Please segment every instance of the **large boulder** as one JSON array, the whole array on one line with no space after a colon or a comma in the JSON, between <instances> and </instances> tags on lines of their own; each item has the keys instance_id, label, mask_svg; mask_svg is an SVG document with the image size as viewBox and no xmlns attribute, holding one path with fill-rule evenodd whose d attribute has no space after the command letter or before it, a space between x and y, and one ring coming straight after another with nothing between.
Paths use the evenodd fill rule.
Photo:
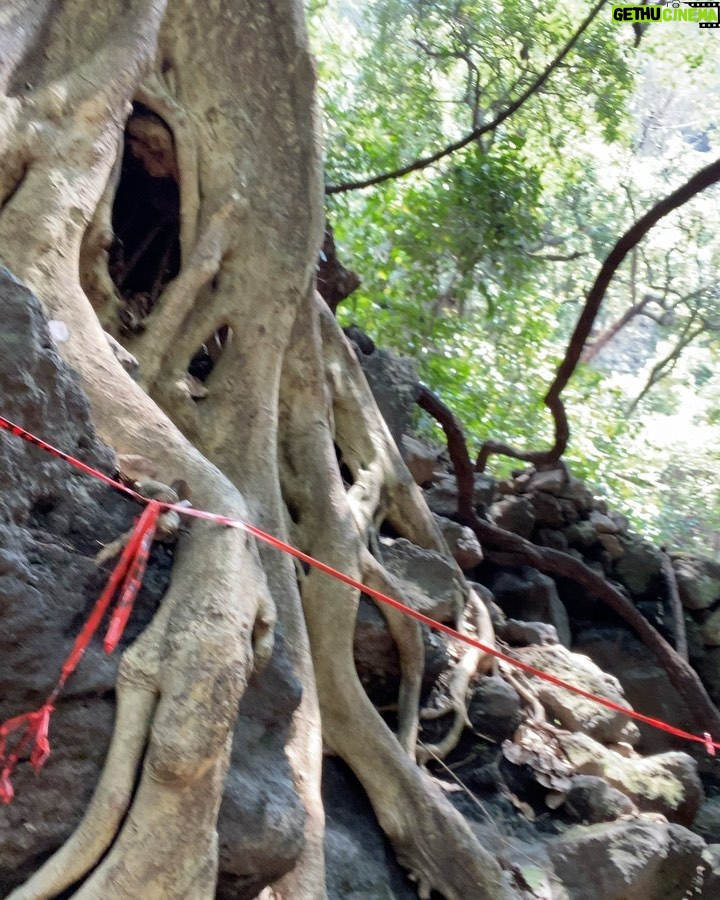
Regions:
<instances>
[{"instance_id":1,"label":"large boulder","mask_svg":"<svg viewBox=\"0 0 720 900\"><path fill-rule=\"evenodd\" d=\"M639 733L636 725L628 716L538 677L529 675L532 686L551 719L557 720L562 727L574 732L580 731L603 743L615 743L620 742L637 743ZM622 706L628 705L618 679L605 673L586 656L571 652L561 645L539 646L516 650L516 654L524 662L550 674L587 692L602 697Z\"/></svg>"},{"instance_id":2,"label":"large boulder","mask_svg":"<svg viewBox=\"0 0 720 900\"><path fill-rule=\"evenodd\" d=\"M632 799L642 812L662 813L668 820L687 825L692 823L704 798L703 789L697 771L697 765L693 758L682 752L668 752L647 757L631 754L622 754L602 745L584 733L560 734L558 740L568 761L578 774L599 776Z\"/></svg>"},{"instance_id":3,"label":"large boulder","mask_svg":"<svg viewBox=\"0 0 720 900\"><path fill-rule=\"evenodd\" d=\"M506 615L511 618L528 621L541 622L551 625L555 628L559 641L567 647L571 645L571 636L568 612L559 597L556 585L553 579L530 566L522 566L512 570L496 572L490 579L488 584L497 603Z\"/></svg>"},{"instance_id":4,"label":"large boulder","mask_svg":"<svg viewBox=\"0 0 720 900\"><path fill-rule=\"evenodd\" d=\"M709 867L703 857L705 846L701 839L686 829L676 825L639 819L621 824L603 824L575 827L547 844L547 851L565 891L557 896L573 900L685 900L692 896L711 898L716 895L703 891L709 880L704 877L705 870ZM698 887L695 893L689 893L689 886Z\"/></svg>"}]
</instances>

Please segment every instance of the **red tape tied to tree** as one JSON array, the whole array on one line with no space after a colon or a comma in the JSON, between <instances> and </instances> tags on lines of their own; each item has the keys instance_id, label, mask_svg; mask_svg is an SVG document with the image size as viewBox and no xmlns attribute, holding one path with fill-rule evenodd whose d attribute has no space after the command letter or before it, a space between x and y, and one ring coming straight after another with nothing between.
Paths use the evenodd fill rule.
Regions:
<instances>
[{"instance_id":1,"label":"red tape tied to tree","mask_svg":"<svg viewBox=\"0 0 720 900\"><path fill-rule=\"evenodd\" d=\"M30 748L29 759L37 773L51 753L48 738L49 721L58 694L77 666L113 599L117 598L104 641L105 652L112 653L118 645L130 616L146 568L159 514L166 509L173 509L179 514L204 519L224 526L241 528L258 539L274 547L433 628L523 671L636 720L681 738L704 745L707 752L713 756L720 746L707 732L701 736L693 734L584 690L432 619L408 607L399 601L364 584L252 525L241 520L206 511L148 500L126 486L49 444L0 415L0 428L36 446L146 504L105 587L61 668L57 683L42 706L38 710L13 717L0 725L0 801L7 803L15 796L10 779L21 756ZM12 735L13 747L8 748Z\"/></svg>"}]
</instances>

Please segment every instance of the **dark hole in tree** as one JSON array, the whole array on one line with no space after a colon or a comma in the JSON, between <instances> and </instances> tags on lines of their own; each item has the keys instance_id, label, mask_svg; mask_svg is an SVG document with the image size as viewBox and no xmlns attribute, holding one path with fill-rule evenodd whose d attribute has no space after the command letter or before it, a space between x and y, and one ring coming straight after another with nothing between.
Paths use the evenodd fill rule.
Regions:
<instances>
[{"instance_id":1,"label":"dark hole in tree","mask_svg":"<svg viewBox=\"0 0 720 900\"><path fill-rule=\"evenodd\" d=\"M346 489L353 485L355 480L351 471L342 458L342 453L338 445L334 444L335 451L339 469L344 485Z\"/></svg>"},{"instance_id":2,"label":"dark hole in tree","mask_svg":"<svg viewBox=\"0 0 720 900\"><path fill-rule=\"evenodd\" d=\"M228 325L224 324L211 334L200 347L193 357L188 367L188 373L199 381L204 383L210 375L227 345L232 337L232 330Z\"/></svg>"},{"instance_id":3,"label":"dark hole in tree","mask_svg":"<svg viewBox=\"0 0 720 900\"><path fill-rule=\"evenodd\" d=\"M142 104L135 102L126 126L122 169L113 207L112 222L115 237L110 252L110 273L125 304L120 313L123 328L131 333L142 330L143 320L151 310L164 286L177 275L180 265L180 246L179 235L180 213L177 165L173 136L163 120Z\"/></svg>"}]
</instances>

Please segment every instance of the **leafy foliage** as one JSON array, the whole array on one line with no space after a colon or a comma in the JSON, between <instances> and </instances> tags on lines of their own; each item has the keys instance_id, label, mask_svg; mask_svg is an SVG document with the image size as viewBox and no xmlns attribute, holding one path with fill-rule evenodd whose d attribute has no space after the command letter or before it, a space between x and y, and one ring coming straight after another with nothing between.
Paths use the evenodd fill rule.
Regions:
<instances>
[{"instance_id":1,"label":"leafy foliage","mask_svg":"<svg viewBox=\"0 0 720 900\"><path fill-rule=\"evenodd\" d=\"M699 49L686 30L680 38L652 27L635 53L633 31L608 27L602 12L547 83L500 127L429 168L366 190L329 196L327 210L344 257L363 277L363 286L339 312L345 324L354 321L388 346L418 359L422 377L461 418L472 444L492 436L529 449L549 443L552 427L542 401L597 269L621 233L649 206L705 161L700 152L717 123L693 98L692 89L712 48ZM327 131L327 181L336 184L395 169L443 146L496 117L553 59L590 6L584 3L381 0L362 6L328 0L312 18ZM708 203L698 203L671 218L641 246L611 284L597 337L621 323L603 351L576 374L566 394L573 434L567 456L576 471L598 484L616 505L629 509L636 523L666 538L687 517L692 498L674 497L664 481L672 472L675 485L693 485L687 456L678 464L648 431L647 420L673 411L667 395L644 391L644 386L668 381L688 345L714 349L720 314L714 277L720 257L716 213L708 217ZM706 525L693 526L698 535L714 528L708 511ZM435 426L422 418L418 426L432 434ZM709 393L711 377L697 389Z\"/></svg>"}]
</instances>

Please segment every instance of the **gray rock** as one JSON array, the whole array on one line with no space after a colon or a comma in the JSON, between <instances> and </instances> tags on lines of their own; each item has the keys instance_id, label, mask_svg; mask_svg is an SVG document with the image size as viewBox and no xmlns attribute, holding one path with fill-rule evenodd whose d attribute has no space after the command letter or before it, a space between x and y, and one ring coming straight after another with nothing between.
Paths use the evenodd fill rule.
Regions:
<instances>
[{"instance_id":1,"label":"gray rock","mask_svg":"<svg viewBox=\"0 0 720 900\"><path fill-rule=\"evenodd\" d=\"M692 824L692 830L698 834L708 843L720 845L720 797L714 797L710 798L706 798L701 805L695 818Z\"/></svg>"},{"instance_id":2,"label":"gray rock","mask_svg":"<svg viewBox=\"0 0 720 900\"><path fill-rule=\"evenodd\" d=\"M564 524L564 517L562 508L559 500L551 494L543 491L538 491L530 495L530 499L537 525L558 527Z\"/></svg>"},{"instance_id":3,"label":"gray rock","mask_svg":"<svg viewBox=\"0 0 720 900\"><path fill-rule=\"evenodd\" d=\"M699 871L708 864L703 858L704 844L698 836L679 826L640 819L629 823L577 826L547 844L547 850L554 865L556 874L562 881L568 900L685 900L692 895L688 893L688 885L692 885ZM712 895L702 893L709 900Z\"/></svg>"},{"instance_id":4,"label":"gray rock","mask_svg":"<svg viewBox=\"0 0 720 900\"><path fill-rule=\"evenodd\" d=\"M455 475L444 475L423 494L431 511L438 515L449 517L455 516L458 511L458 493ZM495 493L495 479L491 476L481 473L475 473L473 481L474 485L473 502L476 509L481 513L490 504Z\"/></svg>"},{"instance_id":5,"label":"gray rock","mask_svg":"<svg viewBox=\"0 0 720 900\"><path fill-rule=\"evenodd\" d=\"M613 535L618 533L619 529L616 523L608 515L597 510L593 510L589 515L588 520L595 528L598 533L603 534L609 534Z\"/></svg>"},{"instance_id":6,"label":"gray rock","mask_svg":"<svg viewBox=\"0 0 720 900\"><path fill-rule=\"evenodd\" d=\"M660 813L671 821L686 825L691 825L704 798L695 760L686 753L678 752L668 752L646 757L622 755L590 738L586 733L558 734L558 739L568 760L574 767L577 773L599 776L631 798L642 812Z\"/></svg>"},{"instance_id":7,"label":"gray rock","mask_svg":"<svg viewBox=\"0 0 720 900\"><path fill-rule=\"evenodd\" d=\"M603 743L615 743L621 741L636 743L639 736L637 728L626 715L610 709L535 676L529 676L540 700L551 718L557 719L562 727L574 732L580 731ZM523 661L530 664L586 691L624 706L628 705L618 679L605 673L586 656L576 653L572 653L561 645L541 647L531 647L516 651Z\"/></svg>"},{"instance_id":8,"label":"gray rock","mask_svg":"<svg viewBox=\"0 0 720 900\"><path fill-rule=\"evenodd\" d=\"M415 481L419 485L423 485L433 480L437 472L439 473L441 467L439 451L408 435L403 433L400 444L400 448L403 458Z\"/></svg>"},{"instance_id":9,"label":"gray rock","mask_svg":"<svg viewBox=\"0 0 720 900\"><path fill-rule=\"evenodd\" d=\"M60 666L106 582L111 564L98 569L93 558L99 542L107 543L129 529L139 509L132 500L4 431L0 433L0 720L37 708L55 683ZM95 638L63 691L50 723L51 754L39 777L22 761L13 777L15 799L0 809L0 885L4 895L26 878L75 828L96 784L113 729L115 676L121 653L148 625L169 582L173 550L159 543L153 547L143 584L118 651L109 657ZM260 676L254 676L242 700L220 820L219 898L248 899L294 864L302 844L304 815L290 772L284 747L301 692L278 632L273 658ZM74 374L59 358L50 339L36 297L0 267L0 391L3 415L109 475L114 473L114 455L95 438L87 401Z\"/></svg>"},{"instance_id":10,"label":"gray rock","mask_svg":"<svg viewBox=\"0 0 720 900\"><path fill-rule=\"evenodd\" d=\"M720 646L720 609L716 609L710 615L702 624L700 628L700 633L704 646L715 647Z\"/></svg>"},{"instance_id":11,"label":"gray rock","mask_svg":"<svg viewBox=\"0 0 720 900\"><path fill-rule=\"evenodd\" d=\"M720 564L694 556L682 554L673 555L672 561L682 602L686 608L694 611L707 609L715 605L720 598Z\"/></svg>"},{"instance_id":12,"label":"gray rock","mask_svg":"<svg viewBox=\"0 0 720 900\"><path fill-rule=\"evenodd\" d=\"M535 541L538 545L565 552L569 546L567 538L563 532L557 529L551 528L543 528L538 530L535 537Z\"/></svg>"},{"instance_id":13,"label":"gray rock","mask_svg":"<svg viewBox=\"0 0 720 900\"><path fill-rule=\"evenodd\" d=\"M437 514L435 517L445 540L455 560L462 569L467 570L472 568L482 562L483 556L481 546L474 532L469 528Z\"/></svg>"},{"instance_id":14,"label":"gray rock","mask_svg":"<svg viewBox=\"0 0 720 900\"><path fill-rule=\"evenodd\" d=\"M658 663L654 654L627 628L605 626L585 629L575 634L573 649L590 657L602 671L617 678L621 683L628 702L635 710L673 724L679 728L694 732L696 724L684 700L670 682L667 673ZM641 738L637 748L643 753L657 753L672 749L685 748L685 743L662 731L639 722Z\"/></svg>"},{"instance_id":15,"label":"gray rock","mask_svg":"<svg viewBox=\"0 0 720 900\"><path fill-rule=\"evenodd\" d=\"M464 596L458 573L454 563L436 551L421 548L403 538L396 539L382 538L381 543L383 560L388 570L403 582L409 603L416 609L426 615L441 622L455 622L462 611L464 604Z\"/></svg>"},{"instance_id":16,"label":"gray rock","mask_svg":"<svg viewBox=\"0 0 720 900\"><path fill-rule=\"evenodd\" d=\"M603 778L587 775L579 775L572 778L571 788L566 795L562 810L565 815L582 824L593 824L612 821L624 815L637 814L637 808L630 798L617 789L612 787Z\"/></svg>"},{"instance_id":17,"label":"gray rock","mask_svg":"<svg viewBox=\"0 0 720 900\"><path fill-rule=\"evenodd\" d=\"M581 479L571 476L560 493L560 497L571 501L579 512L584 513L589 513L593 508L594 498Z\"/></svg>"},{"instance_id":18,"label":"gray rock","mask_svg":"<svg viewBox=\"0 0 720 900\"><path fill-rule=\"evenodd\" d=\"M661 571L662 557L660 551L647 542L637 537L627 537L620 540L625 551L623 557L616 562L614 569L614 575L634 595L640 597L658 592L661 581Z\"/></svg>"},{"instance_id":19,"label":"gray rock","mask_svg":"<svg viewBox=\"0 0 720 900\"><path fill-rule=\"evenodd\" d=\"M569 545L578 548L585 549L598 542L598 534L594 525L588 520L581 520L565 528L564 533Z\"/></svg>"},{"instance_id":20,"label":"gray rock","mask_svg":"<svg viewBox=\"0 0 720 900\"><path fill-rule=\"evenodd\" d=\"M528 492L542 491L557 496L561 494L567 483L567 475L563 468L540 471L536 472L531 476L527 486Z\"/></svg>"},{"instance_id":21,"label":"gray rock","mask_svg":"<svg viewBox=\"0 0 720 900\"><path fill-rule=\"evenodd\" d=\"M495 526L518 535L526 539L531 537L535 523L535 516L532 504L525 496L509 496L492 504L488 512L490 520Z\"/></svg>"},{"instance_id":22,"label":"gray rock","mask_svg":"<svg viewBox=\"0 0 720 900\"><path fill-rule=\"evenodd\" d=\"M417 890L397 863L377 825L376 818L360 785L347 767L336 758L327 758L323 767L323 795L326 817L325 848L326 876L326 889L329 900L417 900Z\"/></svg>"},{"instance_id":23,"label":"gray rock","mask_svg":"<svg viewBox=\"0 0 720 900\"><path fill-rule=\"evenodd\" d=\"M484 736L500 742L511 737L522 720L520 700L516 691L500 677L486 677L479 680L473 688L468 706L468 716L473 730Z\"/></svg>"},{"instance_id":24,"label":"gray rock","mask_svg":"<svg viewBox=\"0 0 720 900\"><path fill-rule=\"evenodd\" d=\"M571 635L568 615L564 605L559 598L555 582L549 577L530 567L524 566L510 572L500 572L490 580L489 586L498 604L509 617L527 621L543 622L553 626L561 643L569 647L571 642Z\"/></svg>"},{"instance_id":25,"label":"gray rock","mask_svg":"<svg viewBox=\"0 0 720 900\"><path fill-rule=\"evenodd\" d=\"M411 430L412 416L419 391L417 367L413 360L399 357L386 350L378 349L369 356L360 355L360 362L373 395L395 441L399 444L403 434Z\"/></svg>"},{"instance_id":26,"label":"gray rock","mask_svg":"<svg viewBox=\"0 0 720 900\"><path fill-rule=\"evenodd\" d=\"M497 636L506 643L522 646L537 645L543 646L560 643L557 631L553 625L537 621L522 621L514 619L507 619L499 625L494 625Z\"/></svg>"},{"instance_id":27,"label":"gray rock","mask_svg":"<svg viewBox=\"0 0 720 900\"><path fill-rule=\"evenodd\" d=\"M598 533L598 541L606 552L611 563L619 559L624 556L625 550L620 540L616 534L602 533Z\"/></svg>"}]
</instances>

